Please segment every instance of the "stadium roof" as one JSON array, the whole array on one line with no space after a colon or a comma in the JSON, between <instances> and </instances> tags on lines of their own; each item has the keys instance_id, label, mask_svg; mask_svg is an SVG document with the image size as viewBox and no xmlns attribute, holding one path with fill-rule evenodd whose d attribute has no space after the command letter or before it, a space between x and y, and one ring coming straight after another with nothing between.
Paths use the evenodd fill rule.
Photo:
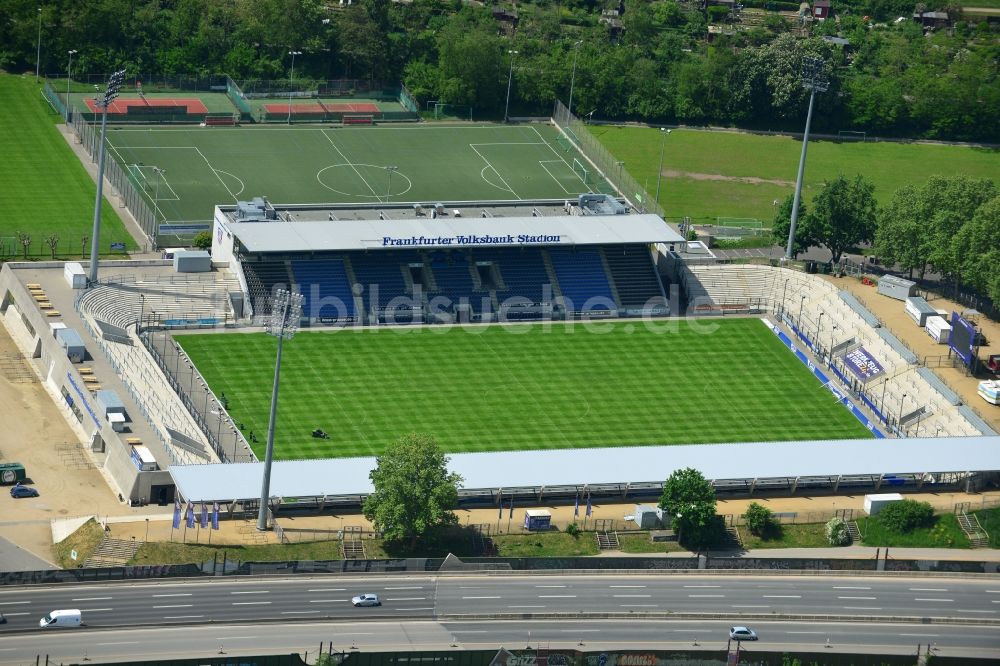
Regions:
<instances>
[{"instance_id":1,"label":"stadium roof","mask_svg":"<svg viewBox=\"0 0 1000 666\"><path fill-rule=\"evenodd\" d=\"M944 437L938 438L838 440L576 449L451 454L449 468L463 477L465 490L482 490L661 482L677 469L696 467L711 481L729 480L896 474L993 471L1000 470L1000 437ZM360 496L373 492L368 473L377 465L374 457L274 462L270 492L277 497ZM263 463L228 464L173 466L169 469L182 496L189 501L226 501L259 498Z\"/></svg>"},{"instance_id":2,"label":"stadium roof","mask_svg":"<svg viewBox=\"0 0 1000 666\"><path fill-rule=\"evenodd\" d=\"M685 240L658 216L649 214L604 216L499 217L487 218L445 217L398 220L354 220L291 222L285 221L263 222L232 222L227 226L248 252L276 252L281 253L332 250L351 250L510 246L679 243Z\"/></svg>"}]
</instances>

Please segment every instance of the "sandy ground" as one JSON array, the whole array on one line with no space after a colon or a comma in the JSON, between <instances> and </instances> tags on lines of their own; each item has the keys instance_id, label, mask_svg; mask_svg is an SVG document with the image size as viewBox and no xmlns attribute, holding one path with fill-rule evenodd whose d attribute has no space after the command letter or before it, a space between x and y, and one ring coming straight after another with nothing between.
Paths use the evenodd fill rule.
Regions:
<instances>
[{"instance_id":1,"label":"sandy ground","mask_svg":"<svg viewBox=\"0 0 1000 666\"><path fill-rule=\"evenodd\" d=\"M939 345L905 313L904 302L878 294L876 287L863 285L857 278L823 276L839 288L848 290L882 321L884 326L901 340L924 362L930 357L947 356L947 345ZM932 367L933 371L992 427L1000 433L1000 407L985 402L977 393L977 386L980 379L965 375L964 368ZM986 359L991 354L1000 353L1000 324L981 315L977 322L990 344L980 348L980 359ZM929 303L937 309L960 312L968 308L947 299L927 295Z\"/></svg>"}]
</instances>

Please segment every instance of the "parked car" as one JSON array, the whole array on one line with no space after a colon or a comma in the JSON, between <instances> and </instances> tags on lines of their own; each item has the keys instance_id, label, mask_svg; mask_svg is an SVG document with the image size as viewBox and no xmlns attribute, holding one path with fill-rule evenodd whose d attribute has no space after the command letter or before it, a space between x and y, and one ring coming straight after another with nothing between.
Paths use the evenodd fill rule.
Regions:
<instances>
[{"instance_id":1,"label":"parked car","mask_svg":"<svg viewBox=\"0 0 1000 666\"><path fill-rule=\"evenodd\" d=\"M12 498L31 498L39 496L39 492L34 488L18 484L10 488L10 494Z\"/></svg>"},{"instance_id":2,"label":"parked car","mask_svg":"<svg viewBox=\"0 0 1000 666\"><path fill-rule=\"evenodd\" d=\"M738 641L748 640L749 641L754 641L758 640L758 636L754 630L744 626L735 626L730 628L729 634L730 639Z\"/></svg>"},{"instance_id":3,"label":"parked car","mask_svg":"<svg viewBox=\"0 0 1000 666\"><path fill-rule=\"evenodd\" d=\"M352 598L352 603L355 607L364 606L381 606L381 602L377 594L362 594Z\"/></svg>"}]
</instances>

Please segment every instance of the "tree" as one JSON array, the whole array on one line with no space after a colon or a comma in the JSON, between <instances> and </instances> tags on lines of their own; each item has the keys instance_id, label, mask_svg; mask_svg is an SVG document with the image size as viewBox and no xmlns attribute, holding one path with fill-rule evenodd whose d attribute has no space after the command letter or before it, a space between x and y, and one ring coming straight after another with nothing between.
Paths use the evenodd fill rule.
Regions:
<instances>
[{"instance_id":1,"label":"tree","mask_svg":"<svg viewBox=\"0 0 1000 666\"><path fill-rule=\"evenodd\" d=\"M20 244L22 245L24 259L27 260L28 256L29 249L32 242L32 238L29 234L22 232L16 232L16 235Z\"/></svg>"},{"instance_id":2,"label":"tree","mask_svg":"<svg viewBox=\"0 0 1000 666\"><path fill-rule=\"evenodd\" d=\"M411 434L400 438L388 446L383 454L377 458L377 467L369 474L375 490L364 502L363 513L389 540L407 541L410 550L416 545L417 540L436 528L458 522L452 510L457 506L459 487L463 480L461 476L447 471L448 459L433 438L425 435Z\"/></svg>"},{"instance_id":3,"label":"tree","mask_svg":"<svg viewBox=\"0 0 1000 666\"><path fill-rule=\"evenodd\" d=\"M833 546L843 546L848 544L851 540L847 525L843 519L839 517L835 517L826 523L825 530L828 543Z\"/></svg>"},{"instance_id":4,"label":"tree","mask_svg":"<svg viewBox=\"0 0 1000 666\"><path fill-rule=\"evenodd\" d=\"M844 251L859 244L871 242L875 236L877 207L874 195L874 186L859 174L850 182L842 175L824 184L823 188L813 200L811 212L805 216L805 226L806 237L812 239L815 244L825 247L831 252L833 263L838 263Z\"/></svg>"},{"instance_id":5,"label":"tree","mask_svg":"<svg viewBox=\"0 0 1000 666\"><path fill-rule=\"evenodd\" d=\"M772 511L766 507L756 502L752 502L748 507L744 515L748 529L753 534L759 536L763 535L773 525L774 520Z\"/></svg>"},{"instance_id":6,"label":"tree","mask_svg":"<svg viewBox=\"0 0 1000 666\"><path fill-rule=\"evenodd\" d=\"M929 260L929 246L925 224L921 216L919 204L919 189L911 185L906 185L895 192L888 205L880 211L874 246L876 254L885 266L895 266L908 271L911 278L915 269L922 279Z\"/></svg>"},{"instance_id":7,"label":"tree","mask_svg":"<svg viewBox=\"0 0 1000 666\"><path fill-rule=\"evenodd\" d=\"M672 473L665 483L659 505L671 519L678 532L678 536L686 543L695 546L707 545L713 542L717 535L716 499L714 488L697 469L685 468Z\"/></svg>"},{"instance_id":8,"label":"tree","mask_svg":"<svg viewBox=\"0 0 1000 666\"><path fill-rule=\"evenodd\" d=\"M45 240L46 245L49 247L52 259L55 260L56 256L56 253L60 239L58 235L54 234L50 234Z\"/></svg>"},{"instance_id":9,"label":"tree","mask_svg":"<svg viewBox=\"0 0 1000 666\"><path fill-rule=\"evenodd\" d=\"M794 202L794 194L790 194L779 204L772 222L772 237L775 242L783 247L787 247L787 241L790 229L791 214ZM804 201L800 200L799 207L798 223L794 240L792 256L794 258L809 248L813 243L813 239L808 236L809 230L803 223L807 211Z\"/></svg>"},{"instance_id":10,"label":"tree","mask_svg":"<svg viewBox=\"0 0 1000 666\"><path fill-rule=\"evenodd\" d=\"M965 282L991 298L994 303L1000 303L1000 230L1000 196L997 196L978 208L971 222L964 226L956 239L960 252L959 257L962 261L962 277Z\"/></svg>"}]
</instances>

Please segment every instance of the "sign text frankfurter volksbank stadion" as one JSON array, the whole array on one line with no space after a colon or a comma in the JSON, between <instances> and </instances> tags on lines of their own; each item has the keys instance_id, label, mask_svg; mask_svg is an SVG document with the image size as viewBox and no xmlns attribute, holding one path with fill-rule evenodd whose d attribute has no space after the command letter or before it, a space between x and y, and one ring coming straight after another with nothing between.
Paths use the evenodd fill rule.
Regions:
<instances>
[{"instance_id":1,"label":"sign text frankfurter volksbank stadion","mask_svg":"<svg viewBox=\"0 0 1000 666\"><path fill-rule=\"evenodd\" d=\"M454 245L466 246L471 245L508 245L554 243L561 243L562 235L535 235L521 234L519 235L466 235L427 237L423 236L395 237L383 236L382 241L382 246L431 246Z\"/></svg>"}]
</instances>

